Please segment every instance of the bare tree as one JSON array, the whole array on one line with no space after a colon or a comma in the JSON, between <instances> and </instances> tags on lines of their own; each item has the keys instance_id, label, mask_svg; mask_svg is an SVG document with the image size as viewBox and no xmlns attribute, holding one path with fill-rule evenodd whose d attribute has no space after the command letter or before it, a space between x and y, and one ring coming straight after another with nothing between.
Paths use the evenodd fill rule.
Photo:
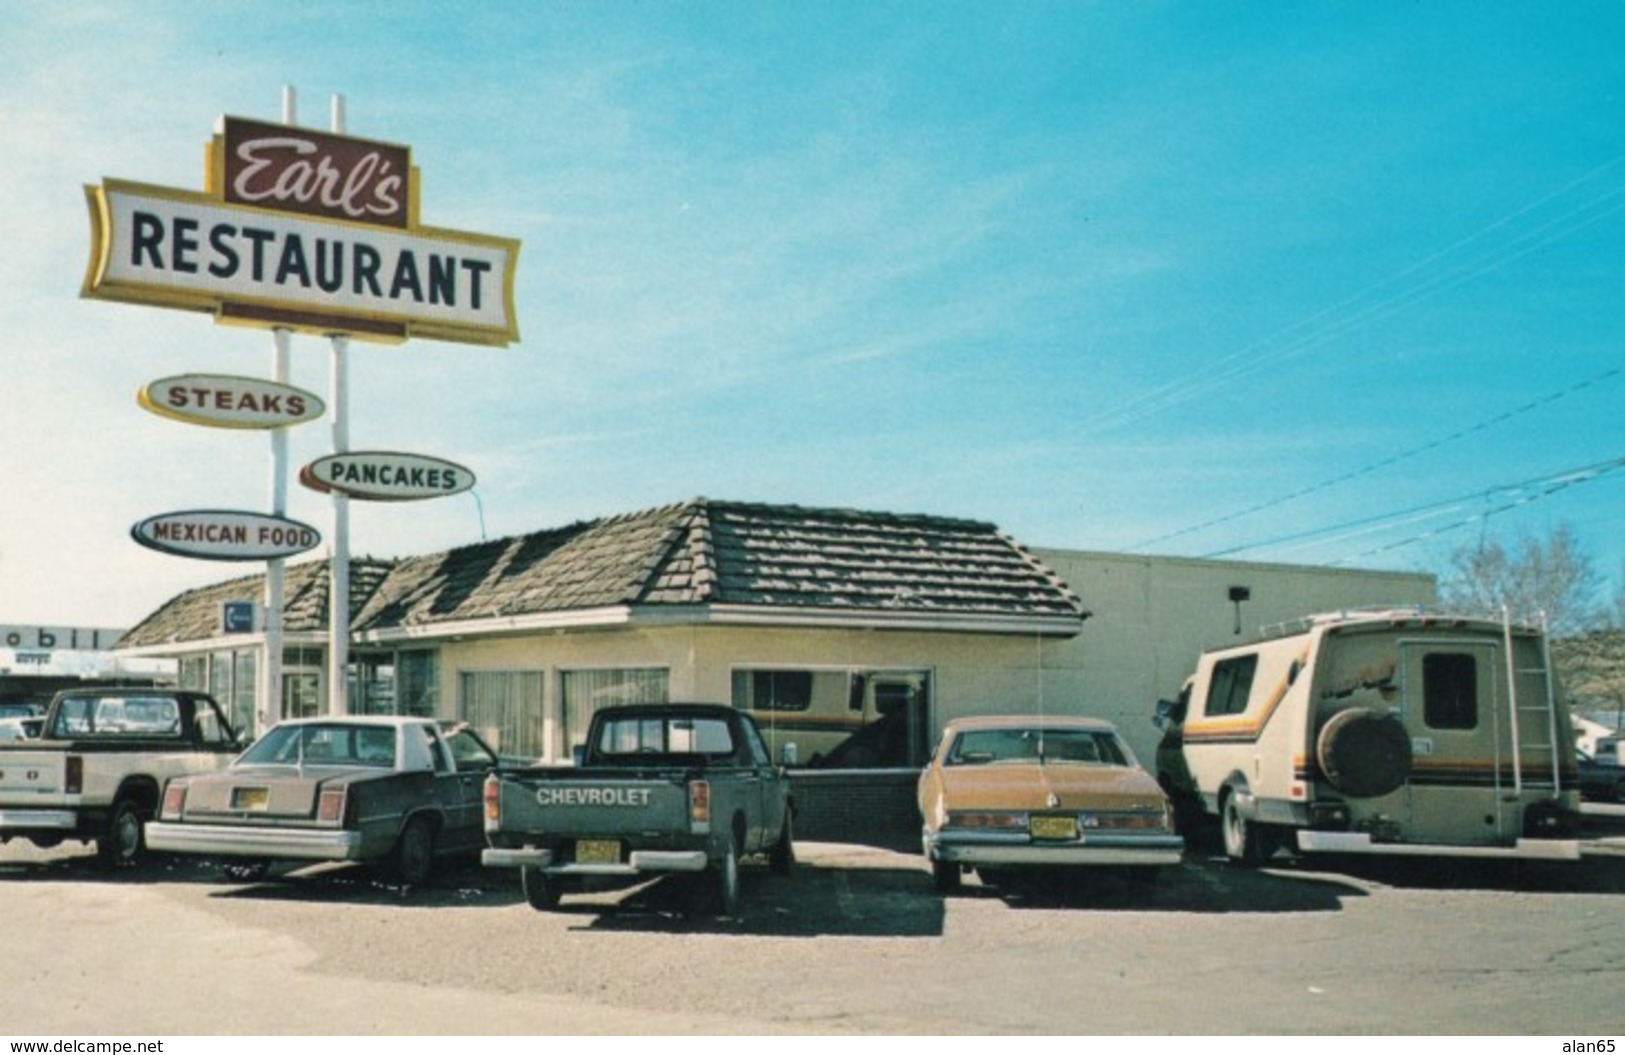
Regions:
<instances>
[{"instance_id":1,"label":"bare tree","mask_svg":"<svg viewBox=\"0 0 1625 1055\"><path fill-rule=\"evenodd\" d=\"M1474 614L1499 614L1503 607L1523 618L1544 612L1554 637L1574 636L1605 625L1609 617L1597 600L1602 581L1569 524L1558 524L1544 540L1526 532L1508 547L1491 538L1454 550L1446 570L1440 575L1439 594L1444 607Z\"/></svg>"}]
</instances>

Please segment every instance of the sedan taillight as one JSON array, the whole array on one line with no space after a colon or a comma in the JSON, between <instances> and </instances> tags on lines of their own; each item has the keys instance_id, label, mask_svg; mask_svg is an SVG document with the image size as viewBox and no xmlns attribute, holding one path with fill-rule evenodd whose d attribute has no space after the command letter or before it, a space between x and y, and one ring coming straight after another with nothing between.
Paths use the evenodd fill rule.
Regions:
<instances>
[{"instance_id":1,"label":"sedan taillight","mask_svg":"<svg viewBox=\"0 0 1625 1055\"><path fill-rule=\"evenodd\" d=\"M68 755L65 760L64 783L64 792L68 794L80 794L83 790L83 757L78 755Z\"/></svg>"},{"instance_id":2,"label":"sedan taillight","mask_svg":"<svg viewBox=\"0 0 1625 1055\"><path fill-rule=\"evenodd\" d=\"M990 811L972 812L949 811L947 822L949 826L963 828L1024 831L1028 828L1029 818L1025 812L996 812Z\"/></svg>"},{"instance_id":3,"label":"sedan taillight","mask_svg":"<svg viewBox=\"0 0 1625 1055\"><path fill-rule=\"evenodd\" d=\"M160 812L160 818L164 820L179 820L183 814L187 791L186 785L172 781L166 786Z\"/></svg>"},{"instance_id":4,"label":"sedan taillight","mask_svg":"<svg viewBox=\"0 0 1625 1055\"><path fill-rule=\"evenodd\" d=\"M347 797L345 789L322 790L318 801L317 814L317 822L323 824L336 825L342 822L344 818Z\"/></svg>"}]
</instances>

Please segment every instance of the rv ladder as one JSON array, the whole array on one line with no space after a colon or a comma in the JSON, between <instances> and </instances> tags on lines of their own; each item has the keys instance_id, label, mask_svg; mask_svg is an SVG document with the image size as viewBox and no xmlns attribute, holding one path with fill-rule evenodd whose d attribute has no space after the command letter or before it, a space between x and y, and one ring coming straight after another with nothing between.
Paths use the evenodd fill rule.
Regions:
<instances>
[{"instance_id":1,"label":"rv ladder","mask_svg":"<svg viewBox=\"0 0 1625 1055\"><path fill-rule=\"evenodd\" d=\"M1510 613L1503 607L1503 638L1508 680L1508 694L1511 728L1514 793L1520 795L1526 786L1556 792L1560 789L1560 760L1556 722L1556 709L1546 617L1542 612L1540 623L1541 667L1522 668L1516 667ZM1526 778L1524 772L1523 750L1525 743L1523 736L1524 723L1521 716L1526 714L1534 717L1528 745L1536 755L1543 753L1550 759L1549 773L1543 767ZM1538 676L1541 680L1542 692L1536 703L1524 704L1520 701L1518 686L1520 676Z\"/></svg>"}]
</instances>

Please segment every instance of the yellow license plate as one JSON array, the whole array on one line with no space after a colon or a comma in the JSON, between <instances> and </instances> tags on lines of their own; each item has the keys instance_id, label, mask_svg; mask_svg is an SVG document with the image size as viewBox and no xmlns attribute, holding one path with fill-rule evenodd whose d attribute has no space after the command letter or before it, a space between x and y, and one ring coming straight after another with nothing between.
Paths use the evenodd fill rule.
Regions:
<instances>
[{"instance_id":1,"label":"yellow license plate","mask_svg":"<svg viewBox=\"0 0 1625 1055\"><path fill-rule=\"evenodd\" d=\"M269 789L264 787L242 787L233 789L231 797L231 808L235 810L250 811L262 811L267 809L269 800Z\"/></svg>"},{"instance_id":2,"label":"yellow license plate","mask_svg":"<svg viewBox=\"0 0 1625 1055\"><path fill-rule=\"evenodd\" d=\"M1030 835L1036 839L1063 840L1075 839L1077 835L1076 819L1070 816L1058 817L1031 817L1030 824Z\"/></svg>"},{"instance_id":3,"label":"yellow license plate","mask_svg":"<svg viewBox=\"0 0 1625 1055\"><path fill-rule=\"evenodd\" d=\"M613 840L581 840L576 843L575 852L575 862L581 864L619 864L621 859L620 842Z\"/></svg>"}]
</instances>

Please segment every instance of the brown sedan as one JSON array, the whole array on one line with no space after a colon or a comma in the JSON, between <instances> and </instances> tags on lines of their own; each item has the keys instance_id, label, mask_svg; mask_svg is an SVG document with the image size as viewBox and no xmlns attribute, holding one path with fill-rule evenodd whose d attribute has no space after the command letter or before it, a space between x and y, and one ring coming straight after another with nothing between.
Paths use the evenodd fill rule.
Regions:
<instances>
[{"instance_id":1,"label":"brown sedan","mask_svg":"<svg viewBox=\"0 0 1625 1055\"><path fill-rule=\"evenodd\" d=\"M951 892L959 888L964 870L973 867L983 879L1021 869L1110 866L1128 868L1135 879L1152 880L1160 867L1179 863L1184 843L1174 830L1170 802L1109 723L1089 718L1005 716L958 719L949 723L918 785L918 800L924 820L923 847L939 891Z\"/></svg>"}]
</instances>

